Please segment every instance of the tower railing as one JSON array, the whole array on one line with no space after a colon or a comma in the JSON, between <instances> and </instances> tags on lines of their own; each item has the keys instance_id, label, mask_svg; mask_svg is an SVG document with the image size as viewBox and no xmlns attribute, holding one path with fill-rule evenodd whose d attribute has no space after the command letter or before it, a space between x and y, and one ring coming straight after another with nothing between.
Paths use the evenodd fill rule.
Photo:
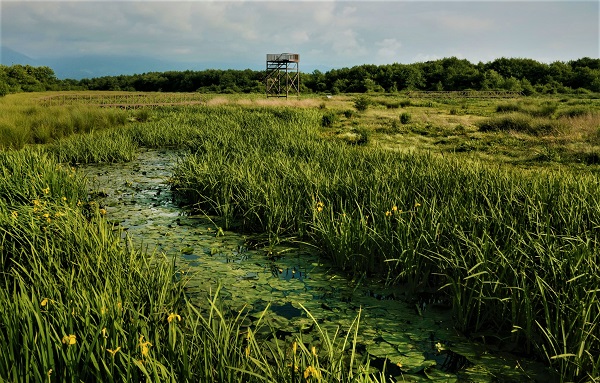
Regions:
<instances>
[{"instance_id":1,"label":"tower railing","mask_svg":"<svg viewBox=\"0 0 600 383\"><path fill-rule=\"evenodd\" d=\"M299 54L287 53L279 54L267 54L265 83L266 93L267 97L287 97L291 94L295 93L299 97L300 89L299 62L300 59Z\"/></svg>"}]
</instances>

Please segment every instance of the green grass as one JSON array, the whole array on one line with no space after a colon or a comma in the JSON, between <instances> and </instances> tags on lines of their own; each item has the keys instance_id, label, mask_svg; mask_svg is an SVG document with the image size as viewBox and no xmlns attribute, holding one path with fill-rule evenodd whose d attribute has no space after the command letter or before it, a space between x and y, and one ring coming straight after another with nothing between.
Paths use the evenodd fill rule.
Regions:
<instances>
[{"instance_id":1,"label":"green grass","mask_svg":"<svg viewBox=\"0 0 600 383\"><path fill-rule=\"evenodd\" d=\"M4 173L0 180L0 234L1 238L0 319L0 379L8 381L39 381L62 382L97 381L203 381L240 382L304 381L304 371L324 377L320 381L347 381L366 382L383 381L383 377L369 375L364 361L346 348L353 338L321 333L317 355L309 344L297 339L286 343L279 341L271 330L263 325L260 318L249 327L244 313L235 317L225 316L216 291L206 303L188 301L184 293L185 281L179 277L172 261L157 254L147 254L127 246L103 216L103 210L92 200L88 200L84 177L72 169L59 165L45 153L30 151L0 153ZM358 323L357 318L353 332L355 340Z\"/></svg>"},{"instance_id":2,"label":"green grass","mask_svg":"<svg viewBox=\"0 0 600 383\"><path fill-rule=\"evenodd\" d=\"M412 120L399 128L396 102L372 103L361 113L343 116L355 100L350 97L341 101L322 101L326 107L284 108L278 106L236 105L166 108L138 114L135 122L124 124L121 112L100 116L77 107L45 110L36 106L18 107L7 102L0 107L19 112L1 121L3 148L18 147L36 142L50 142L42 148L1 152L0 213L2 275L0 335L5 346L0 353L0 377L7 380L95 381L184 380L223 381L305 381L303 374L318 374L326 381L384 381L384 373L374 377L365 373L369 363L348 347L352 338L322 333L322 355L297 339L296 346L271 339L258 320L248 332L243 313L231 319L213 295L206 311L185 300L184 287L171 261L126 247L104 219L101 208L87 197L84 178L62 163L128 161L140 146L186 148L191 153L180 162L172 178L172 187L197 210L222 216L226 225L250 232L266 232L272 244L292 238L313 243L329 260L355 277L369 276L416 292L438 290L441 298L450 301L458 329L477 340L547 361L566 381L584 381L600 375L600 323L598 239L600 200L594 156L599 134L598 116L587 103L533 101L520 103L507 116L497 101L398 102ZM540 163L577 165L576 157L585 154L587 168L527 171L532 152ZM513 115L524 120L524 128L478 129L482 121L499 124ZM470 150L454 155L418 152L417 148L456 147L468 143ZM368 139L364 145L351 145L345 134L359 129ZM339 116L323 129L324 115ZM448 114L447 105L462 105L461 111ZM55 126L49 135L37 126ZM14 129L20 117L27 129ZM404 142L410 142L411 150L397 149ZM73 122L79 119L86 122L76 129ZM348 334L357 332L359 318ZM483 162L473 155L487 154Z\"/></svg>"},{"instance_id":3,"label":"green grass","mask_svg":"<svg viewBox=\"0 0 600 383\"><path fill-rule=\"evenodd\" d=\"M597 227L600 223L600 198L596 192L599 182L597 176L566 173L523 174L519 171L472 163L420 154L397 154L375 148L362 148L319 139L319 115L314 111L298 111L299 123L268 110L244 110L233 108L228 111L229 121L213 119L214 111L208 110L198 114L208 117L200 126L204 133L194 142L196 152L181 162L173 177L173 186L200 210L219 214L251 231L266 231L275 240L298 234L310 239L336 264L356 276L365 274L383 279L392 284L408 284L415 290L437 288L451 300L459 329L475 336L485 330L491 331L485 338L497 344L513 344L522 351L546 359L566 376L582 378L598 373L598 330L594 324L600 317L598 297ZM242 121L252 125L250 132Z\"/></svg>"},{"instance_id":4,"label":"green grass","mask_svg":"<svg viewBox=\"0 0 600 383\"><path fill-rule=\"evenodd\" d=\"M128 118L128 112L121 110L107 108L103 109L82 105L74 105L62 107L41 107L31 95L7 95L0 104L0 148L5 149L11 148L18 149L30 144L45 144L75 134L104 130L115 126L124 125Z\"/></svg>"}]
</instances>

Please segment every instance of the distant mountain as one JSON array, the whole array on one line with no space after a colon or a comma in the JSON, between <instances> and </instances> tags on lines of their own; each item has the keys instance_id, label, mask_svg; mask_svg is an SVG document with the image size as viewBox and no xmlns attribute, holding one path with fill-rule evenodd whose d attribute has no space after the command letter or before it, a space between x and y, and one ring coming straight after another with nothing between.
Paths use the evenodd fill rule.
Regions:
<instances>
[{"instance_id":1,"label":"distant mountain","mask_svg":"<svg viewBox=\"0 0 600 383\"><path fill-rule=\"evenodd\" d=\"M72 78L72 79L93 78L97 77L139 74L151 72L181 71L190 70L223 69L234 69L241 70L245 69L262 70L262 64L259 68L257 65L252 66L237 62L233 63L223 62L204 61L194 62L181 62L165 60L159 58L134 56L80 56L76 57L67 57L55 59L49 59L41 60L46 65L52 68L59 79Z\"/></svg>"},{"instance_id":2,"label":"distant mountain","mask_svg":"<svg viewBox=\"0 0 600 383\"><path fill-rule=\"evenodd\" d=\"M39 66L40 65L37 60L23 54L13 49L4 46L0 46L0 64L9 66L18 64L25 65Z\"/></svg>"},{"instance_id":3,"label":"distant mountain","mask_svg":"<svg viewBox=\"0 0 600 383\"><path fill-rule=\"evenodd\" d=\"M180 70L181 64L171 63L159 59L143 57L125 56L112 56L88 55L84 56L53 58L43 59L44 64L52 68L59 79L71 78L74 79L91 78L107 76L128 75L138 73L172 70Z\"/></svg>"},{"instance_id":4,"label":"distant mountain","mask_svg":"<svg viewBox=\"0 0 600 383\"><path fill-rule=\"evenodd\" d=\"M227 70L227 69L240 70L248 69L262 71L265 64L262 60L262 56L256 60L228 62L207 61L189 62L177 62L154 57L129 56L119 55L112 56L94 55L87 55L53 58L41 58L34 59L7 47L1 46L0 64L7 65L17 65L48 66L53 70L57 78L62 79L68 78L78 80L85 78L94 78L106 76L130 75L154 72L196 70L198 71L210 69ZM326 71L333 68L318 66L307 68L301 65L300 70L307 73L311 72L315 69Z\"/></svg>"}]
</instances>

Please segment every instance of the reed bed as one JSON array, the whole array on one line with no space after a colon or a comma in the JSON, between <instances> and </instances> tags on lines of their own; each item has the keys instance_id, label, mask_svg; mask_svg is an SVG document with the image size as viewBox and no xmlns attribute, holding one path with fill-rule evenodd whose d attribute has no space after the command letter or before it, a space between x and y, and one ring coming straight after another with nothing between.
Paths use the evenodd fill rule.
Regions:
<instances>
[{"instance_id":1,"label":"reed bed","mask_svg":"<svg viewBox=\"0 0 600 383\"><path fill-rule=\"evenodd\" d=\"M207 295L205 301L188 302L184 291L186 282L175 269L173 261L158 254L149 254L133 248L121 239L122 233L105 220L104 209L88 197L86 179L73 168L58 164L51 154L38 150L23 150L16 152L0 152L1 175L0 180L0 305L0 380L26 382L70 382L91 381L114 382L149 381L159 382L212 381L225 382L322 381L384 382L383 373L376 375L369 373L368 362L357 356L354 349L347 346L356 340L358 321L348 331L354 338L321 332L320 346L302 342L301 338L280 341L260 319L249 324L245 312L233 317L220 302L217 291Z\"/></svg>"},{"instance_id":2,"label":"reed bed","mask_svg":"<svg viewBox=\"0 0 600 383\"><path fill-rule=\"evenodd\" d=\"M231 319L213 296L205 310L186 301L183 282L168 260L123 246L119 233L104 221L102 208L88 199L84 179L70 168L55 161L74 163L129 160L139 146L187 148L191 153L180 161L171 181L172 187L196 209L221 215L225 223L250 232L266 232L273 243L292 237L311 242L336 264L357 278L366 275L418 292L435 291L452 305L458 328L477 340L546 360L565 381L587 381L600 376L600 324L598 241L600 222L599 176L566 171L533 173L428 154L397 154L366 145L361 147L320 138L323 110L230 106L157 109L147 121L109 130L58 139L43 149L1 153L0 212L2 274L0 336L5 347L0 352L0 377L6 380L47 381L197 381L384 381L384 375L368 375L368 362L355 354L351 339L322 333L326 353L313 352L311 344L269 341L259 322L248 328L243 313Z\"/></svg>"},{"instance_id":3,"label":"reed bed","mask_svg":"<svg viewBox=\"0 0 600 383\"><path fill-rule=\"evenodd\" d=\"M25 100L21 103L12 104L4 100L0 105L0 149L19 149L32 144L46 144L74 134L79 134L108 129L117 126L124 126L129 116L127 111L116 109L101 109L83 105L78 105L63 107L55 107L45 108L37 105L31 100Z\"/></svg>"},{"instance_id":4,"label":"reed bed","mask_svg":"<svg viewBox=\"0 0 600 383\"><path fill-rule=\"evenodd\" d=\"M360 147L319 139L321 115L317 110L278 110L226 108L200 110L180 116L177 124L193 126L202 132L188 145L194 152L181 161L173 177L173 187L200 210L219 214L247 230L267 232L273 242L297 235L317 245L334 262L354 276L368 275L382 278L392 285L403 284L417 292L438 289L442 298L451 302L459 329L474 337L544 359L557 370L565 381L584 381L600 374L600 324L598 241L600 222L599 178L595 175L554 172L531 173L424 154L397 154L370 147Z\"/></svg>"}]
</instances>

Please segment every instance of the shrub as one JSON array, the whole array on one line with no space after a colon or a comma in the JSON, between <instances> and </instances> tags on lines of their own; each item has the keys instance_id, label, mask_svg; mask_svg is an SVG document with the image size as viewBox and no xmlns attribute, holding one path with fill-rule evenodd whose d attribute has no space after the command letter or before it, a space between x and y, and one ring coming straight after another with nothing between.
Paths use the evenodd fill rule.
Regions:
<instances>
[{"instance_id":1,"label":"shrub","mask_svg":"<svg viewBox=\"0 0 600 383\"><path fill-rule=\"evenodd\" d=\"M544 119L535 119L527 115L519 113L512 114L499 117L494 117L481 122L478 126L480 131L485 132L493 132L502 131L506 132L511 131L525 133L535 135L541 135L555 133L563 129L563 125L559 122L554 120Z\"/></svg>"},{"instance_id":2,"label":"shrub","mask_svg":"<svg viewBox=\"0 0 600 383\"><path fill-rule=\"evenodd\" d=\"M369 139L369 133L366 129L361 127L362 128L357 128L353 129L353 133L357 134L357 138L353 143L353 144L358 145L364 145L368 143Z\"/></svg>"},{"instance_id":3,"label":"shrub","mask_svg":"<svg viewBox=\"0 0 600 383\"><path fill-rule=\"evenodd\" d=\"M354 107L360 112L366 111L370 105L372 103L371 102L370 98L364 95L363 95L356 97L354 101Z\"/></svg>"},{"instance_id":4,"label":"shrub","mask_svg":"<svg viewBox=\"0 0 600 383\"><path fill-rule=\"evenodd\" d=\"M538 117L551 117L556 111L558 107L555 103L545 103L545 104L541 106L537 109L532 109L527 111L531 116Z\"/></svg>"},{"instance_id":5,"label":"shrub","mask_svg":"<svg viewBox=\"0 0 600 383\"><path fill-rule=\"evenodd\" d=\"M573 118L578 117L587 116L592 114L592 110L590 108L582 107L574 107L561 111L557 113L557 117L566 117Z\"/></svg>"},{"instance_id":6,"label":"shrub","mask_svg":"<svg viewBox=\"0 0 600 383\"><path fill-rule=\"evenodd\" d=\"M135 111L134 116L134 118L138 121L142 122L146 122L150 120L151 116L150 110L147 108L143 108Z\"/></svg>"},{"instance_id":7,"label":"shrub","mask_svg":"<svg viewBox=\"0 0 600 383\"><path fill-rule=\"evenodd\" d=\"M508 103L504 104L500 104L496 106L496 112L500 113L511 112L517 112L522 110L521 106L519 104L515 103Z\"/></svg>"},{"instance_id":8,"label":"shrub","mask_svg":"<svg viewBox=\"0 0 600 383\"><path fill-rule=\"evenodd\" d=\"M531 129L532 122L532 118L528 116L521 114L511 114L506 116L491 118L484 121L479 124L479 130L483 132L510 131L525 132Z\"/></svg>"},{"instance_id":9,"label":"shrub","mask_svg":"<svg viewBox=\"0 0 600 383\"><path fill-rule=\"evenodd\" d=\"M334 123L338 121L338 115L333 112L328 112L322 116L321 125L323 127L330 127L334 125Z\"/></svg>"},{"instance_id":10,"label":"shrub","mask_svg":"<svg viewBox=\"0 0 600 383\"><path fill-rule=\"evenodd\" d=\"M411 120L411 116L409 113L405 112L403 113L401 113L399 118L401 123L404 124L408 124Z\"/></svg>"},{"instance_id":11,"label":"shrub","mask_svg":"<svg viewBox=\"0 0 600 383\"><path fill-rule=\"evenodd\" d=\"M348 119L353 117L354 113L354 111L350 109L343 112L343 113L346 118L348 118Z\"/></svg>"}]
</instances>

